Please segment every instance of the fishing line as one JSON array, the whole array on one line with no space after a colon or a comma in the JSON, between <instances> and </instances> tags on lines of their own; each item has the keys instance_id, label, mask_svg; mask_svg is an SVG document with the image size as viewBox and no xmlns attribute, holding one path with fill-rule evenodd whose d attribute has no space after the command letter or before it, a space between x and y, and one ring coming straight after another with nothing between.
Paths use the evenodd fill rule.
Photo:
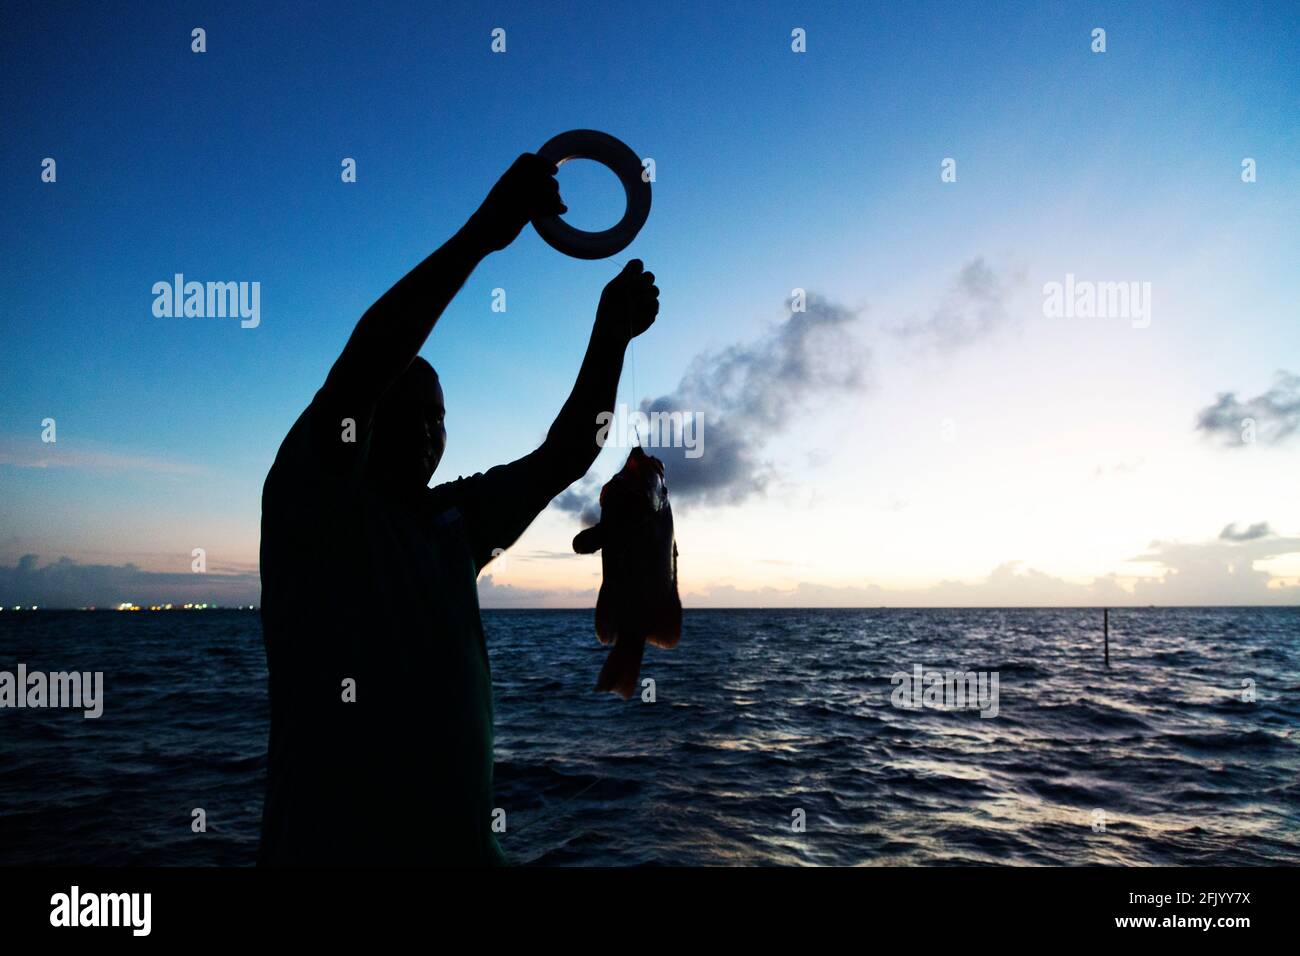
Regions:
<instances>
[{"instance_id":1,"label":"fishing line","mask_svg":"<svg viewBox=\"0 0 1300 956\"><path fill-rule=\"evenodd\" d=\"M631 398L629 405L630 410L634 412L639 409L636 384L635 337L632 333L632 319L629 313L629 342L628 357L630 376ZM646 444L642 438L639 428L634 418L633 425L638 446L645 448ZM624 260L618 263L621 269L625 268L629 260Z\"/></svg>"},{"instance_id":2,"label":"fishing line","mask_svg":"<svg viewBox=\"0 0 1300 956\"><path fill-rule=\"evenodd\" d=\"M552 816L557 812L604 780L605 778L598 777L576 793L542 812L536 817L513 831L513 835L517 836L537 823Z\"/></svg>"},{"instance_id":3,"label":"fishing line","mask_svg":"<svg viewBox=\"0 0 1300 956\"><path fill-rule=\"evenodd\" d=\"M632 406L633 412L639 409L636 385L636 367L634 339L629 340L629 359L631 374ZM636 419L633 419L633 427L637 434L637 442L639 446L645 447L645 441L643 441Z\"/></svg>"}]
</instances>

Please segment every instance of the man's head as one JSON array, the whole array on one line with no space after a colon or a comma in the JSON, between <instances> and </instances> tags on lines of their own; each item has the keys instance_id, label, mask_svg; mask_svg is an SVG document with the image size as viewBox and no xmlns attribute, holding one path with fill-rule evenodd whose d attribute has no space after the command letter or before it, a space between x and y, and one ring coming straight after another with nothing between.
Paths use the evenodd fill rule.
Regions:
<instances>
[{"instance_id":1,"label":"man's head","mask_svg":"<svg viewBox=\"0 0 1300 956\"><path fill-rule=\"evenodd\" d=\"M437 373L425 359L417 357L380 400L375 410L369 460L371 477L399 492L427 486L445 451L446 441L444 397Z\"/></svg>"}]
</instances>

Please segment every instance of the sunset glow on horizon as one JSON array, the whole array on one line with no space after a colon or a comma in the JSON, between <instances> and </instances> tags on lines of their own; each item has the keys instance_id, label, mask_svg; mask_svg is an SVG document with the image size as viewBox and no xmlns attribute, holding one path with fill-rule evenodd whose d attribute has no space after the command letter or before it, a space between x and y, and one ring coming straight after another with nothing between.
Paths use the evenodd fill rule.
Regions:
<instances>
[{"instance_id":1,"label":"sunset glow on horizon","mask_svg":"<svg viewBox=\"0 0 1300 956\"><path fill-rule=\"evenodd\" d=\"M435 483L524 456L540 443L573 383L602 287L628 258L642 258L661 289L661 317L628 353L618 399L631 410L657 403L701 418L699 461L662 449L676 521L682 600L688 606L1088 606L1300 603L1300 272L1300 130L1296 123L1296 12L1103 3L1083 13L1051 8L990 16L955 4L771 6L725 12L669 3L642 11L649 39L615 51L592 40L609 14L593 7L578 29L523 3L492 12L512 30L508 55L490 53L487 21L471 10L304 30L295 13L218 11L206 19L210 52L190 54L188 13L165 9L88 9L72 20L40 7L11 12L9 66L42 96L5 86L3 334L0 439L0 601L7 607L257 606L260 490L277 449L371 302L459 226L514 158L567 128L606 129L655 162L654 205L639 239L612 260L580 261L554 252L531 229L475 272L424 345L446 391L449 446ZM601 580L600 558L572 554L580 513L628 454L609 445L586 480L552 506L479 580L483 607L591 607ZM259 284L258 321L156 312L153 288L174 278ZM617 219L622 199L601 169L573 164L558 176L568 206L587 224ZM791 27L807 29L807 53L791 52ZM41 181L44 158L57 160L57 182ZM1089 49L1096 26L1106 28L1106 52ZM339 178L345 157L356 159L356 183ZM564 51L583 44L582 70Z\"/></svg>"}]
</instances>

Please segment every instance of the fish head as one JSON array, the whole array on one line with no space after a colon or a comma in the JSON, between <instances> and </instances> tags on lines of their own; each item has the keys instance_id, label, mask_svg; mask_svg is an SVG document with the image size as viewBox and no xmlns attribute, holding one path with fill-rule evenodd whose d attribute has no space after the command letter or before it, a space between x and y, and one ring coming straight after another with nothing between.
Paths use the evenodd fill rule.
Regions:
<instances>
[{"instance_id":1,"label":"fish head","mask_svg":"<svg viewBox=\"0 0 1300 956\"><path fill-rule=\"evenodd\" d=\"M668 495L663 462L657 458L648 455L639 446L633 448L622 470L618 473L601 489L600 502L603 514L609 509L632 512L657 512L666 505Z\"/></svg>"},{"instance_id":2,"label":"fish head","mask_svg":"<svg viewBox=\"0 0 1300 956\"><path fill-rule=\"evenodd\" d=\"M639 523L647 518L663 514L668 504L668 493L662 461L645 453L640 447L634 447L623 468L602 487L599 498L602 518L597 524L580 532L573 540L574 551L581 554L594 553L604 546L607 529L616 535L630 523Z\"/></svg>"}]
</instances>

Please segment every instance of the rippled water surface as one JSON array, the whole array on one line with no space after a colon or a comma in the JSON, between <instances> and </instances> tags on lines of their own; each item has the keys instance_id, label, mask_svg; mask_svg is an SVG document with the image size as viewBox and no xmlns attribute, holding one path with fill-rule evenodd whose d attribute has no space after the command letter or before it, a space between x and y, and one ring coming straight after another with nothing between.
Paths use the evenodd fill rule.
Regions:
<instances>
[{"instance_id":1,"label":"rippled water surface","mask_svg":"<svg viewBox=\"0 0 1300 956\"><path fill-rule=\"evenodd\" d=\"M683 641L675 651L648 650L644 676L655 679L655 702L623 701L590 691L604 653L592 637L591 612L485 611L497 696L497 802L507 813L506 852L517 862L547 864L1300 864L1300 609L1122 609L1111 613L1111 669L1101 666L1100 610L731 610L687 612ZM0 621L0 670L104 670L113 719L84 720L65 711L0 710L0 863L249 864L253 860L260 821L268 708L259 622L255 612L183 613L4 612ZM998 673L998 715L893 707L891 676L917 666ZM190 809L208 809L209 833L190 833ZM807 830L794 832L795 810L803 810ZM1256 701L1243 701L1243 682L1253 682Z\"/></svg>"}]
</instances>

